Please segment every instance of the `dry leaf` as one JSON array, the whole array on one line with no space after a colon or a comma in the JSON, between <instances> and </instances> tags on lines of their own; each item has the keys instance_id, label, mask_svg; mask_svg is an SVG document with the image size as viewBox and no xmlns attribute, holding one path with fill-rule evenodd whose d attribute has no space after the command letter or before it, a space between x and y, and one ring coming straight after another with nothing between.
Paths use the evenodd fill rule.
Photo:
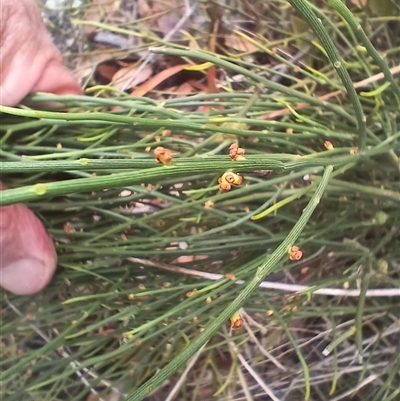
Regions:
<instances>
[{"instance_id":1,"label":"dry leaf","mask_svg":"<svg viewBox=\"0 0 400 401\"><path fill-rule=\"evenodd\" d=\"M147 0L138 0L138 13L142 19L146 19L149 25L153 24L157 26L164 36L174 30L178 22L182 17L184 9L184 4L182 0L155 1L151 2Z\"/></svg>"},{"instance_id":2,"label":"dry leaf","mask_svg":"<svg viewBox=\"0 0 400 401\"><path fill-rule=\"evenodd\" d=\"M78 81L78 82L83 83L84 79L88 77L95 70L97 65L113 57L112 55L107 53L96 53L83 57L81 57L77 66L73 74Z\"/></svg>"},{"instance_id":3,"label":"dry leaf","mask_svg":"<svg viewBox=\"0 0 400 401\"><path fill-rule=\"evenodd\" d=\"M234 34L230 34L225 37L225 46L233 49L240 52L249 52L247 53L259 51L259 49L253 44L243 38L240 37Z\"/></svg>"},{"instance_id":4,"label":"dry leaf","mask_svg":"<svg viewBox=\"0 0 400 401\"><path fill-rule=\"evenodd\" d=\"M127 66L122 68L116 72L112 78L112 82L111 85L115 88L119 90L124 90L133 88L137 86L150 78L153 72L152 68L149 66L144 68L140 70L140 67Z\"/></svg>"},{"instance_id":5,"label":"dry leaf","mask_svg":"<svg viewBox=\"0 0 400 401\"><path fill-rule=\"evenodd\" d=\"M102 84L107 84L111 81L118 70L118 65L110 62L106 62L97 66L96 73L96 81L100 81L98 82Z\"/></svg>"},{"instance_id":6,"label":"dry leaf","mask_svg":"<svg viewBox=\"0 0 400 401\"><path fill-rule=\"evenodd\" d=\"M118 52L122 57L118 59L114 58L116 57L109 58L98 64L94 72L94 79L97 84L103 85L107 85L111 83L114 79L115 75L122 69L126 68L127 69L131 68L132 69L136 67L138 61L138 57L133 56L129 55L127 57L126 52Z\"/></svg>"},{"instance_id":7,"label":"dry leaf","mask_svg":"<svg viewBox=\"0 0 400 401\"><path fill-rule=\"evenodd\" d=\"M159 17L157 21L157 24L160 30L164 36L166 35L175 28L181 17L174 12L169 12Z\"/></svg>"},{"instance_id":8,"label":"dry leaf","mask_svg":"<svg viewBox=\"0 0 400 401\"><path fill-rule=\"evenodd\" d=\"M83 20L88 21L103 22L104 16L108 19L117 11L119 11L122 0L91 0L89 3L83 18ZM83 25L82 28L86 34L92 33L97 29L93 26L87 25Z\"/></svg>"},{"instance_id":9,"label":"dry leaf","mask_svg":"<svg viewBox=\"0 0 400 401\"><path fill-rule=\"evenodd\" d=\"M142 19L151 17L153 15L153 11L151 6L149 5L149 1L147 0L139 0L137 1L138 13Z\"/></svg>"},{"instance_id":10,"label":"dry leaf","mask_svg":"<svg viewBox=\"0 0 400 401\"><path fill-rule=\"evenodd\" d=\"M148 92L152 90L158 85L170 77L190 66L189 64L180 64L166 69L162 71L146 82L141 86L134 90L130 95L136 97L141 97L148 93Z\"/></svg>"},{"instance_id":11,"label":"dry leaf","mask_svg":"<svg viewBox=\"0 0 400 401\"><path fill-rule=\"evenodd\" d=\"M207 259L209 257L206 255L183 255L172 261L171 264L186 263L190 263L195 261Z\"/></svg>"},{"instance_id":12,"label":"dry leaf","mask_svg":"<svg viewBox=\"0 0 400 401\"><path fill-rule=\"evenodd\" d=\"M192 85L190 85L187 81L176 88L175 92L176 94L176 98L180 98L185 97L191 93L194 89Z\"/></svg>"},{"instance_id":13,"label":"dry leaf","mask_svg":"<svg viewBox=\"0 0 400 401\"><path fill-rule=\"evenodd\" d=\"M200 90L198 91L202 91L206 93L207 93L208 87L200 82L193 80L189 80L187 83L195 89Z\"/></svg>"},{"instance_id":14,"label":"dry leaf","mask_svg":"<svg viewBox=\"0 0 400 401\"><path fill-rule=\"evenodd\" d=\"M352 4L357 6L359 7L364 6L366 5L368 0L351 0L351 2Z\"/></svg>"}]
</instances>

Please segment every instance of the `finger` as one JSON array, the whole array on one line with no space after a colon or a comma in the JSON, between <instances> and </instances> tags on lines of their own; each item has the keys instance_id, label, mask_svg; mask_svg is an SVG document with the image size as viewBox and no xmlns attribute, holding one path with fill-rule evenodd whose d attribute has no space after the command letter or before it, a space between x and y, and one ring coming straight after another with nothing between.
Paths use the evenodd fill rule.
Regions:
<instances>
[{"instance_id":1,"label":"finger","mask_svg":"<svg viewBox=\"0 0 400 401\"><path fill-rule=\"evenodd\" d=\"M26 74L26 67L29 61L26 55L21 56L21 59L16 58L18 62L12 63L12 69L4 81L0 84L0 104L7 106L13 106L17 104L31 92L41 92L52 93L60 95L75 94L83 94L82 90L69 70L63 64L61 59L54 57L49 60L43 54L36 57L30 67L29 74Z\"/></svg>"},{"instance_id":2,"label":"finger","mask_svg":"<svg viewBox=\"0 0 400 401\"><path fill-rule=\"evenodd\" d=\"M0 286L16 294L32 294L37 292L44 288L50 281L56 268L57 258L53 243L39 219L23 204L12 205L0 207Z\"/></svg>"},{"instance_id":3,"label":"finger","mask_svg":"<svg viewBox=\"0 0 400 401\"><path fill-rule=\"evenodd\" d=\"M53 92L57 94L74 94L81 93L79 86L62 62L62 55L53 43L50 35L45 28L36 0L0 0L0 63L1 67L0 76L0 104L8 106L15 106L30 93L34 91Z\"/></svg>"},{"instance_id":4,"label":"finger","mask_svg":"<svg viewBox=\"0 0 400 401\"><path fill-rule=\"evenodd\" d=\"M51 93L59 95L76 94L83 94L82 90L69 70L64 65L60 59L52 59L45 67L41 75L31 91L36 92L42 92Z\"/></svg>"}]
</instances>

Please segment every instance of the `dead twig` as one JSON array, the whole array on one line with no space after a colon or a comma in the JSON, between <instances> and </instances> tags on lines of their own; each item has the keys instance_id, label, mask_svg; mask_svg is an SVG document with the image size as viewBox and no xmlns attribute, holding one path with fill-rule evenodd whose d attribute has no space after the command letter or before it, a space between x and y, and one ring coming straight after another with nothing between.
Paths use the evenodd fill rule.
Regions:
<instances>
[{"instance_id":1,"label":"dead twig","mask_svg":"<svg viewBox=\"0 0 400 401\"><path fill-rule=\"evenodd\" d=\"M305 292L310 291L314 295L338 296L349 297L359 297L361 292L359 289L324 288L313 290L313 286L308 286L267 281L263 281L260 285L260 288L286 292L290 293ZM225 278L222 274L204 272L171 265L144 259L131 257L126 259L131 262L153 267L168 271L197 277L214 281L215 281ZM367 289L365 296L369 298L376 297L400 297L400 288L389 288L385 289ZM235 284L244 284L244 280L237 280Z\"/></svg>"}]
</instances>

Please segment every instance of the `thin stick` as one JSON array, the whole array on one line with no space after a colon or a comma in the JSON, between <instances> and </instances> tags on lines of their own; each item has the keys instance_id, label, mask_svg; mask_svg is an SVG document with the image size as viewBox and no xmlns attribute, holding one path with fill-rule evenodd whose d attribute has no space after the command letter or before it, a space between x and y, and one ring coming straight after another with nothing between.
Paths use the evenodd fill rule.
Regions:
<instances>
[{"instance_id":1,"label":"thin stick","mask_svg":"<svg viewBox=\"0 0 400 401\"><path fill-rule=\"evenodd\" d=\"M238 348L235 343L231 340L228 344L231 349L231 352L238 357L239 360L243 366L259 385L270 398L274 401L280 401L280 399L276 397L274 393L273 392L262 379L258 373L252 368L243 356L239 351Z\"/></svg>"},{"instance_id":2,"label":"thin stick","mask_svg":"<svg viewBox=\"0 0 400 401\"><path fill-rule=\"evenodd\" d=\"M250 317L252 319L243 308L242 308L240 312L244 318L243 320L244 326L250 337L252 342L254 342L258 348L261 353L265 356L278 368L283 371L287 371L287 369L273 356L266 350L258 340L255 335L247 321Z\"/></svg>"},{"instance_id":3,"label":"thin stick","mask_svg":"<svg viewBox=\"0 0 400 401\"><path fill-rule=\"evenodd\" d=\"M286 292L293 293L310 291L315 295L354 297L360 297L360 289L323 288L313 290L313 287L308 286L275 282L264 281L260 284L260 288ZM223 274L210 273L176 266L144 259L131 257L126 259L131 262L153 267L172 272L198 277L209 280L216 281L224 278ZM388 288L386 289L368 289L365 296L370 298L375 297L400 297L400 288ZM244 280L237 280L235 284L244 284Z\"/></svg>"},{"instance_id":4,"label":"thin stick","mask_svg":"<svg viewBox=\"0 0 400 401\"><path fill-rule=\"evenodd\" d=\"M184 371L169 394L165 401L172 401L176 394L179 390L186 378L189 372L193 367L196 362L202 353L205 347L208 343L207 341L192 358L188 363Z\"/></svg>"},{"instance_id":5,"label":"thin stick","mask_svg":"<svg viewBox=\"0 0 400 401\"><path fill-rule=\"evenodd\" d=\"M370 376L365 379L360 383L359 383L353 388L352 388L344 393L332 399L332 401L339 401L339 400L352 398L352 394L353 395L363 387L370 383L375 381L380 378L380 376L376 374L371 374Z\"/></svg>"}]
</instances>

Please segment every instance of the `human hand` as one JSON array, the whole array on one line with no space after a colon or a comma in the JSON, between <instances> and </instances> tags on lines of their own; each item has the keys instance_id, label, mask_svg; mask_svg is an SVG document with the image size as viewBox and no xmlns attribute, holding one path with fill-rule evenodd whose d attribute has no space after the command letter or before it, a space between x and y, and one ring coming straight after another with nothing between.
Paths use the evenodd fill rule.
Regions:
<instances>
[{"instance_id":1,"label":"human hand","mask_svg":"<svg viewBox=\"0 0 400 401\"><path fill-rule=\"evenodd\" d=\"M19 103L28 93L38 91L59 94L81 94L82 92L72 75L64 65L60 53L53 43L43 23L40 12L35 0L0 0L0 64L1 68L0 81L0 105L13 106ZM40 221L25 205L17 204L0 207L0 286L16 294L31 294L39 291L48 284L56 268L57 258L53 243ZM0 182L0 190L6 189Z\"/></svg>"},{"instance_id":2,"label":"human hand","mask_svg":"<svg viewBox=\"0 0 400 401\"><path fill-rule=\"evenodd\" d=\"M61 54L52 42L52 40L43 23L40 12L35 0L1 0L0 25L0 64L2 69L0 79L0 101L2 105L11 106L18 104L25 96L32 92L47 92L61 95L66 94L80 94L81 90L76 81L63 63Z\"/></svg>"},{"instance_id":3,"label":"human hand","mask_svg":"<svg viewBox=\"0 0 400 401\"><path fill-rule=\"evenodd\" d=\"M31 294L39 291L47 285L51 279L56 268L57 262L57 257L52 240L39 220L32 211L22 204L14 204L0 207L0 286L16 294ZM0 191L6 188L0 183Z\"/></svg>"}]
</instances>

